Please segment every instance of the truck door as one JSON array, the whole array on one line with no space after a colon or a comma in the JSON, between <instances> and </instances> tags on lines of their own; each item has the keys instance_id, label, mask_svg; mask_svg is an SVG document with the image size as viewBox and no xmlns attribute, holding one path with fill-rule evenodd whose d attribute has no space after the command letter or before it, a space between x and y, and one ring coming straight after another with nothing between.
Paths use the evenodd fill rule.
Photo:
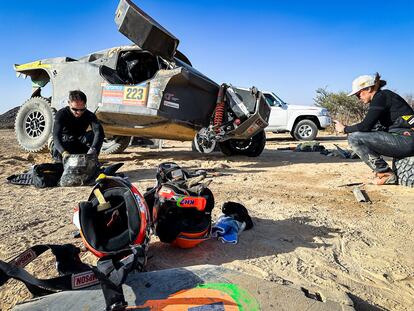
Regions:
<instances>
[{"instance_id":1,"label":"truck door","mask_svg":"<svg viewBox=\"0 0 414 311\"><path fill-rule=\"evenodd\" d=\"M267 93L265 94L264 94L267 102L271 108L271 111L268 123L269 123L268 129L271 130L286 130L287 128L288 116L288 106L282 101L278 98L272 94L268 93Z\"/></svg>"}]
</instances>

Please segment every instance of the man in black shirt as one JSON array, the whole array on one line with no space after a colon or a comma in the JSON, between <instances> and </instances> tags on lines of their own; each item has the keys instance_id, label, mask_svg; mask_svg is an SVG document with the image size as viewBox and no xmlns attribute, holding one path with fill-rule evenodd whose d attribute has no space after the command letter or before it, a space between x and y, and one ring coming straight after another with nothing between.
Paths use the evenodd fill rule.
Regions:
<instances>
[{"instance_id":1,"label":"man in black shirt","mask_svg":"<svg viewBox=\"0 0 414 311\"><path fill-rule=\"evenodd\" d=\"M363 104L369 105L368 111L363 121L357 124L346 126L335 120L335 127L337 132L348 133L348 143L355 152L375 173L374 184L392 184L396 183L396 177L394 173L382 156L387 156L395 158L404 158L414 155L414 111L402 97L392 91L380 89L387 83L377 74L374 76L367 75L359 77L353 81L352 87L352 91L348 96L357 96ZM380 132L374 130L379 124L381 128Z\"/></svg>"},{"instance_id":2,"label":"man in black shirt","mask_svg":"<svg viewBox=\"0 0 414 311\"><path fill-rule=\"evenodd\" d=\"M68 106L59 110L56 114L53 130L53 141L54 145L52 151L53 158L57 161L61 162L63 157L64 158L71 154L99 154L104 138L104 131L95 114L86 109L86 105L87 99L85 94L79 90L69 91L69 97ZM86 131L90 125L92 131Z\"/></svg>"}]
</instances>

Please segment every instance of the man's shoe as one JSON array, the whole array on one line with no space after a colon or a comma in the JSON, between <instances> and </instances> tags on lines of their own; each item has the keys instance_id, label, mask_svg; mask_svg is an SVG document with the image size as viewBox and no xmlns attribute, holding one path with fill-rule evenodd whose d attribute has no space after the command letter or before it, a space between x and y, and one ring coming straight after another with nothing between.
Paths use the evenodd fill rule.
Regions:
<instances>
[{"instance_id":1,"label":"man's shoe","mask_svg":"<svg viewBox=\"0 0 414 311\"><path fill-rule=\"evenodd\" d=\"M388 172L380 173L376 173L373 182L373 184L378 185L393 185L397 183L397 178L394 172L392 171L386 171Z\"/></svg>"}]
</instances>

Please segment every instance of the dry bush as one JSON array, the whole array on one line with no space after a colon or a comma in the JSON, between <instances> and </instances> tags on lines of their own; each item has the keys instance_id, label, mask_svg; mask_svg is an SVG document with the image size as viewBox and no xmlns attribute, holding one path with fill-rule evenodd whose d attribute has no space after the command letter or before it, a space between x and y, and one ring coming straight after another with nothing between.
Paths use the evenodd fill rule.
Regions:
<instances>
[{"instance_id":1,"label":"dry bush","mask_svg":"<svg viewBox=\"0 0 414 311\"><path fill-rule=\"evenodd\" d=\"M314 100L316 106L326 108L329 112L333 119L338 120L344 124L351 124L359 122L363 119L367 111L367 106L363 105L355 96L348 97L346 92L340 92L336 93L330 92L325 88L320 88L316 90L316 96Z\"/></svg>"},{"instance_id":2,"label":"dry bush","mask_svg":"<svg viewBox=\"0 0 414 311\"><path fill-rule=\"evenodd\" d=\"M414 109L414 95L411 93L410 93L406 95L405 94L404 98L410 106Z\"/></svg>"}]
</instances>

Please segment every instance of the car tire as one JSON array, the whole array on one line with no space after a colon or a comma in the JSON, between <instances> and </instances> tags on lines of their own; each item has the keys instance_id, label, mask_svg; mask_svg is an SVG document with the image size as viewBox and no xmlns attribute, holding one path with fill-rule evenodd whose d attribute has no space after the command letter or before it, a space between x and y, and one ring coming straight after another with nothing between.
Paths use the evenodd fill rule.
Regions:
<instances>
[{"instance_id":1,"label":"car tire","mask_svg":"<svg viewBox=\"0 0 414 311\"><path fill-rule=\"evenodd\" d=\"M103 154L113 154L122 153L129 145L131 141L131 136L108 136L110 137L105 137L101 150L102 155Z\"/></svg>"},{"instance_id":2,"label":"car tire","mask_svg":"<svg viewBox=\"0 0 414 311\"><path fill-rule=\"evenodd\" d=\"M237 155L242 155L250 157L256 157L260 155L263 151L265 147L266 141L266 136L264 131L260 131L260 132L253 136L249 139L245 140L241 140L231 139L219 143L219 146L223 154L228 156Z\"/></svg>"},{"instance_id":3,"label":"car tire","mask_svg":"<svg viewBox=\"0 0 414 311\"><path fill-rule=\"evenodd\" d=\"M15 123L15 132L17 140L20 146L26 151L35 153L36 152L40 152L46 150L49 137L52 133L55 111L50 105L50 101L48 99L41 97L32 97L21 106L16 116Z\"/></svg>"},{"instance_id":4,"label":"car tire","mask_svg":"<svg viewBox=\"0 0 414 311\"><path fill-rule=\"evenodd\" d=\"M297 140L308 141L314 140L316 138L318 131L316 124L312 121L308 119L306 119L300 121L296 123L292 132L292 136Z\"/></svg>"},{"instance_id":5,"label":"car tire","mask_svg":"<svg viewBox=\"0 0 414 311\"><path fill-rule=\"evenodd\" d=\"M401 159L394 159L393 162L393 169L396 175L398 180L398 184L409 187L414 187L414 156L412 157L408 157Z\"/></svg>"}]
</instances>

